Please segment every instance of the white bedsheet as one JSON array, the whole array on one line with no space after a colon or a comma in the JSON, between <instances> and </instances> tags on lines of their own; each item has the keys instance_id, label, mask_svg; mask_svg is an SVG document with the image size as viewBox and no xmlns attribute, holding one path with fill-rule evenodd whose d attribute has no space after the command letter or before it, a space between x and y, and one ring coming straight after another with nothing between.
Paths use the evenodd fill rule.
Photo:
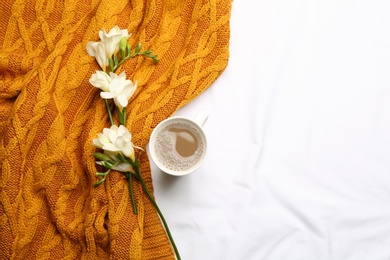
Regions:
<instances>
[{"instance_id":1,"label":"white bedsheet","mask_svg":"<svg viewBox=\"0 0 390 260\"><path fill-rule=\"evenodd\" d=\"M193 118L199 109L207 109L209 118L204 128L208 139L208 152L206 160L199 170L185 177L173 177L160 172L152 162L152 171L156 198L167 220L183 260L258 260L347 260L379 260L390 259L390 0L237 0L232 3L230 61L225 71L211 87L194 101L176 113Z\"/></svg>"}]
</instances>

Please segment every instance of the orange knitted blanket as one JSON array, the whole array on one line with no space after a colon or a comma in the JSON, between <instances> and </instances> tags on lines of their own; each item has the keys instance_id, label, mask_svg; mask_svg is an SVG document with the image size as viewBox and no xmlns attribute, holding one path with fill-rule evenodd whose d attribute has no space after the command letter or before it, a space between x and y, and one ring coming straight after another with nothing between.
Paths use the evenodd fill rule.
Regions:
<instances>
[{"instance_id":1,"label":"orange knitted blanket","mask_svg":"<svg viewBox=\"0 0 390 260\"><path fill-rule=\"evenodd\" d=\"M104 104L99 96L99 91L88 82L90 77L99 67L94 58L89 56L86 51L87 41L98 41L98 31L104 29L108 30L117 25L133 34L128 41L133 47L138 42L158 55L159 63L155 64L149 59L138 57L125 62L119 72L125 70L129 79L138 81L138 87L127 108L127 127L133 135L133 143L138 146L145 147L155 126L202 92L222 73L228 62L229 24L231 0L208 1L198 0L114 0L68 0L64 1L48 0L4 0L0 6L0 231L0 259L174 259L174 254L157 214L138 182L134 181L134 191L139 213L133 214L127 181L123 174L112 172L102 186L94 187L96 168L92 140L105 127L110 127ZM144 153L140 155L141 173L151 191L152 185L148 155Z\"/></svg>"}]
</instances>

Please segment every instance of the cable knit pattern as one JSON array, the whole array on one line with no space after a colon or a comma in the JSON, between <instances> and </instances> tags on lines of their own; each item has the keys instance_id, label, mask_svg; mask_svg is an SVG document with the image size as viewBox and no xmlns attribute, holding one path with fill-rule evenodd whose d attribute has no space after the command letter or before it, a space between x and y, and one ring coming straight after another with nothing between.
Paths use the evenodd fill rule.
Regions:
<instances>
[{"instance_id":1,"label":"cable knit pattern","mask_svg":"<svg viewBox=\"0 0 390 260\"><path fill-rule=\"evenodd\" d=\"M133 33L130 39L131 47L141 41L144 50L151 48L161 61L156 65L149 59L138 57L125 62L117 72L125 71L130 79L138 82L138 87L128 106L127 128L132 132L134 145L145 147L155 126L201 93L222 73L228 62L229 24L231 0L149 0L110 1L104 0L5 0L0 7L0 209L0 259L174 259L173 251L156 212L138 182L133 183L139 212L137 216L133 214L126 177L118 172L112 172L103 185L94 189L96 166L92 153L96 151L91 142L103 128L109 126L104 104L97 89L90 85L88 79L99 67L95 60L87 54L85 49L88 41L98 41L98 30L104 29L108 30L116 25ZM139 155L141 163L141 172L150 190L153 190L148 155L144 153Z\"/></svg>"}]
</instances>

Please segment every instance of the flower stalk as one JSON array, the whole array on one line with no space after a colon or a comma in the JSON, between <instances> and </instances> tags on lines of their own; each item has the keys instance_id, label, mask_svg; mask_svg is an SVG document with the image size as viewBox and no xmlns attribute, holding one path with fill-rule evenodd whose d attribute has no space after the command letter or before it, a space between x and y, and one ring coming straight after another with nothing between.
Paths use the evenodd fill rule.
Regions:
<instances>
[{"instance_id":1,"label":"flower stalk","mask_svg":"<svg viewBox=\"0 0 390 260\"><path fill-rule=\"evenodd\" d=\"M107 112L109 117L110 123L112 125L114 125L114 122L111 111L108 100L107 99L103 100L105 101L105 104Z\"/></svg>"},{"instance_id":2,"label":"flower stalk","mask_svg":"<svg viewBox=\"0 0 390 260\"><path fill-rule=\"evenodd\" d=\"M121 125L125 125L126 123L126 108L125 106L122 110L121 112L118 108L118 114L119 120Z\"/></svg>"},{"instance_id":3,"label":"flower stalk","mask_svg":"<svg viewBox=\"0 0 390 260\"><path fill-rule=\"evenodd\" d=\"M137 206L134 195L133 186L132 173L129 172L125 173L125 174L129 181L129 188L130 196L132 204L134 214L138 214Z\"/></svg>"},{"instance_id":4,"label":"flower stalk","mask_svg":"<svg viewBox=\"0 0 390 260\"><path fill-rule=\"evenodd\" d=\"M163 224L171 244L173 248L177 258L179 260L181 259L180 255L173 238L170 231L167 223L160 209L152 195L149 191L144 181L139 172L138 173L137 175L136 175L149 199L154 206Z\"/></svg>"},{"instance_id":5,"label":"flower stalk","mask_svg":"<svg viewBox=\"0 0 390 260\"><path fill-rule=\"evenodd\" d=\"M140 170L140 168L138 160L133 161L129 158L125 157L120 157L122 161L127 162L132 165L134 170L134 174L137 180L139 180L144 191L155 208L162 222L175 253L178 260L180 260L181 259L180 254L175 243L166 220L158 205L155 200L153 196L150 192L144 180L141 175ZM126 173L131 176L133 174L131 173Z\"/></svg>"},{"instance_id":6,"label":"flower stalk","mask_svg":"<svg viewBox=\"0 0 390 260\"><path fill-rule=\"evenodd\" d=\"M104 128L102 133L98 134L97 138L93 139L93 145L97 148L103 149L103 153L93 153L94 157L98 160L96 164L100 165L107 169L105 172L97 172L95 175L101 179L94 183L94 187L101 185L106 179L109 173L113 170L122 172L129 181L129 190L131 202L134 214L138 214L137 203L134 195L133 184L134 186L133 176L141 184L142 188L155 208L163 224L171 244L175 252L177 259L181 259L167 223L153 196L148 189L146 184L141 175L139 162L135 155L134 148L143 149L136 146L131 142L132 136L126 126L126 108L130 99L134 93L137 87L137 81L134 85L131 80L126 79L125 71L117 76L116 71L126 60L139 56L144 56L153 60L154 63L158 63L157 55L153 54L151 50L141 51L141 43L138 43L133 51L128 42L128 38L131 36L126 29L122 31L117 25L107 33L105 30L99 31L100 42L89 42L86 49L89 55L95 57L103 71L97 71L91 77L89 81L95 87L101 90L100 97L104 99L105 105L111 126L110 128ZM114 103L114 107L117 111L120 126L116 125L112 114L109 102L111 98Z\"/></svg>"}]
</instances>

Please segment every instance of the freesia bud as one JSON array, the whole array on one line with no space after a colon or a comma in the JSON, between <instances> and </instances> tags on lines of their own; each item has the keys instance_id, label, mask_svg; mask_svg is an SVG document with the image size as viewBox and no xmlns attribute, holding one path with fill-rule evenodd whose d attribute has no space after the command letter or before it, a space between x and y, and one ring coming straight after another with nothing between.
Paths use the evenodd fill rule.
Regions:
<instances>
[{"instance_id":1,"label":"freesia bud","mask_svg":"<svg viewBox=\"0 0 390 260\"><path fill-rule=\"evenodd\" d=\"M96 58L97 61L100 66L103 70L104 71L106 71L106 68L109 64L108 58L106 54L105 45L101 42L88 42L86 49L89 55Z\"/></svg>"},{"instance_id":2,"label":"freesia bud","mask_svg":"<svg viewBox=\"0 0 390 260\"><path fill-rule=\"evenodd\" d=\"M131 36L126 29L121 30L118 26L114 26L108 33L104 30L99 31L99 37L101 41L105 46L106 54L108 58L112 58L112 56L118 52L120 48L120 43L124 37L126 40Z\"/></svg>"},{"instance_id":3,"label":"freesia bud","mask_svg":"<svg viewBox=\"0 0 390 260\"><path fill-rule=\"evenodd\" d=\"M127 37L123 37L120 42L120 51L121 49L124 53L125 52L128 44L127 40L129 39Z\"/></svg>"},{"instance_id":4,"label":"freesia bud","mask_svg":"<svg viewBox=\"0 0 390 260\"><path fill-rule=\"evenodd\" d=\"M93 156L98 159L102 161L108 161L112 159L106 155L105 155L101 153L94 153Z\"/></svg>"}]
</instances>

